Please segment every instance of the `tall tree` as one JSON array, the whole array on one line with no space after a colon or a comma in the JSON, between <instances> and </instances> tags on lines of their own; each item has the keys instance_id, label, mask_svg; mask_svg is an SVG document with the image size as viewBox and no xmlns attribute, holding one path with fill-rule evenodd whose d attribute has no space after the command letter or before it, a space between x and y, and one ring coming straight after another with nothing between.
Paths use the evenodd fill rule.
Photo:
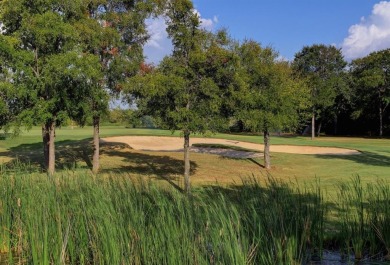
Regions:
<instances>
[{"instance_id":1,"label":"tall tree","mask_svg":"<svg viewBox=\"0 0 390 265\"><path fill-rule=\"evenodd\" d=\"M294 71L299 75L306 78L311 91L310 93L312 108L312 119L311 123L312 131L311 136L313 140L315 137L315 121L318 115L329 107L333 105L338 94L339 87L344 84L343 75L344 70L347 64L344 60L340 49L333 46L326 46L321 44L319 45L305 46L300 52L296 53L293 63L292 63Z\"/></svg>"},{"instance_id":2,"label":"tall tree","mask_svg":"<svg viewBox=\"0 0 390 265\"><path fill-rule=\"evenodd\" d=\"M375 108L377 115L373 115L379 120L378 125L379 136L382 137L383 135L384 120L385 114L390 103L390 49L386 49L378 52L374 52L363 58L354 60L351 64L351 69L354 79L355 86L354 86L356 98L355 97L356 107L355 114L359 116L363 114L370 115L370 109Z\"/></svg>"},{"instance_id":3,"label":"tall tree","mask_svg":"<svg viewBox=\"0 0 390 265\"><path fill-rule=\"evenodd\" d=\"M246 41L237 49L241 59L241 70L240 75L244 77L245 84L236 95L238 101L236 113L237 118L243 122L246 129L253 132L259 132L263 133L264 139L264 166L267 170L271 168L270 152L270 132L273 130L291 129L298 125L299 117L299 111L307 107L307 88L301 80L294 78L290 66L287 62L277 60L278 55L273 49L268 47L264 48L254 41Z\"/></svg>"},{"instance_id":4,"label":"tall tree","mask_svg":"<svg viewBox=\"0 0 390 265\"><path fill-rule=\"evenodd\" d=\"M89 101L92 115L93 131L93 165L92 172L97 173L100 167L99 158L99 136L100 118L103 113L107 111L109 95L118 95L121 91L125 79L136 74L143 59L142 45L147 41L148 37L145 24L145 20L152 15L155 15L159 13L164 1L152 0L137 0L133 1L109 0L96 0L88 3L86 10L87 15L78 21L76 26L83 41L83 51L98 56L100 61L100 69L104 79L97 83L91 91Z\"/></svg>"},{"instance_id":5,"label":"tall tree","mask_svg":"<svg viewBox=\"0 0 390 265\"><path fill-rule=\"evenodd\" d=\"M78 45L79 41L79 36L74 23L80 15L82 1L67 1L45 0L39 1L19 0L15 1L5 0L0 3L0 19L4 25L5 32L1 35L2 41L0 53L2 61L2 66L10 76L7 83L12 89L21 110L13 119L13 124L17 130L23 125L28 128L37 124L42 124L42 131L44 158L44 164L49 174L53 174L55 170L55 128L63 123L66 117L70 116L71 111L83 98L74 95L83 95L84 88L88 88L90 83L97 82L98 75L95 68L97 57L81 53Z\"/></svg>"},{"instance_id":6,"label":"tall tree","mask_svg":"<svg viewBox=\"0 0 390 265\"><path fill-rule=\"evenodd\" d=\"M216 131L222 123L221 110L223 100L236 75L234 71L235 58L234 53L226 49L226 35L222 33L215 35L201 30L199 18L194 11L191 1L187 0L174 0L169 2L167 14L168 32L173 41L174 47L173 55L165 58L156 69L141 69L140 74L136 77L130 80L128 92L137 99L137 104L140 110L145 114L154 116L162 126L173 131L180 130L184 138L184 169L185 191L190 194L190 135L194 133L205 133L209 131Z\"/></svg>"}]
</instances>

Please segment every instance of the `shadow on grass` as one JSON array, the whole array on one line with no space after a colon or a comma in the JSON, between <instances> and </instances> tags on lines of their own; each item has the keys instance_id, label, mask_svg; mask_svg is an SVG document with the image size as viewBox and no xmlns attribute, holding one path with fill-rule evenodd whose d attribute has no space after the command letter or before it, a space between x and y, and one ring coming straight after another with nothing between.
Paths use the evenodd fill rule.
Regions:
<instances>
[{"instance_id":1,"label":"shadow on grass","mask_svg":"<svg viewBox=\"0 0 390 265\"><path fill-rule=\"evenodd\" d=\"M176 159L166 155L151 155L139 152L125 150L129 147L123 144L111 144L109 146L105 143L102 149L102 154L115 160L120 157L121 162L117 167L103 169L101 172L106 173L116 172L121 173L131 173L139 175L152 176L159 179L165 180L178 190L183 191L176 183L182 176L184 172L184 163L182 159ZM192 175L196 172L198 165L196 162L190 161L190 174Z\"/></svg>"},{"instance_id":2,"label":"shadow on grass","mask_svg":"<svg viewBox=\"0 0 390 265\"><path fill-rule=\"evenodd\" d=\"M364 151L360 153L362 154L352 155L318 155L314 156L317 158L324 159L332 160L330 159L338 159L338 160L342 159L354 162L361 164L373 166L389 166L390 164L390 156L383 155L376 153Z\"/></svg>"},{"instance_id":3,"label":"shadow on grass","mask_svg":"<svg viewBox=\"0 0 390 265\"><path fill-rule=\"evenodd\" d=\"M76 141L67 140L55 142L56 152L56 169L64 169L87 168L91 168L92 165L90 153L92 156L92 149L89 138L84 140ZM13 159L7 163L10 166L16 163L28 163L33 168L44 171L43 147L41 142L28 144L23 144L13 147L11 147L9 151L0 153L0 156L6 156Z\"/></svg>"},{"instance_id":4,"label":"shadow on grass","mask_svg":"<svg viewBox=\"0 0 390 265\"><path fill-rule=\"evenodd\" d=\"M259 162L255 160L257 159L261 159L259 160L263 159L261 157L259 158L241 158L237 157L239 158L234 157L220 156L221 159L228 160L241 160L241 161L245 160L249 161L254 164L258 166L263 169L265 168L265 166Z\"/></svg>"},{"instance_id":5,"label":"shadow on grass","mask_svg":"<svg viewBox=\"0 0 390 265\"><path fill-rule=\"evenodd\" d=\"M166 181L179 190L183 190L174 182L183 176L184 170L184 165L183 160L170 157L166 155L150 155L131 151L128 145L120 143L101 143L101 147L100 151L101 155L109 156L107 160L112 161L107 169L102 169L100 173L127 173L155 177ZM92 144L90 139L76 141L60 141L56 142L56 169L60 170L65 169L92 169ZM42 143L36 143L32 144L23 144L12 148L8 151L4 152L0 152L0 156L10 157L11 161L7 162L4 166L8 169L19 167L23 164L29 167L23 167L24 170L28 168L27 172L37 171L44 172L44 166ZM194 162L190 162L191 170L191 175L196 172L198 165ZM119 164L116 160L120 160Z\"/></svg>"}]
</instances>

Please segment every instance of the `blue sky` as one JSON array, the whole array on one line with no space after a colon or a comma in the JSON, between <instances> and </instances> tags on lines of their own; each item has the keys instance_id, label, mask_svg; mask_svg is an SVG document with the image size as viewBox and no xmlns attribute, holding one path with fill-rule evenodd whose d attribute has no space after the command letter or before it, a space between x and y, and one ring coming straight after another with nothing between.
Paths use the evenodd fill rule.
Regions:
<instances>
[{"instance_id":1,"label":"blue sky","mask_svg":"<svg viewBox=\"0 0 390 265\"><path fill-rule=\"evenodd\" d=\"M202 20L204 28L215 30L219 28L227 28L232 37L239 40L250 39L256 40L265 46L269 45L279 52L282 57L289 59L293 59L296 52L306 45L319 44L334 45L342 49L345 58L349 60L364 56L373 51L382 49L390 48L390 1L357 0L225 0L194 0L194 5ZM145 49L145 53L149 61L156 63L165 55L170 53L171 49L170 41L166 38L165 27L162 19L148 22L152 37Z\"/></svg>"}]
</instances>

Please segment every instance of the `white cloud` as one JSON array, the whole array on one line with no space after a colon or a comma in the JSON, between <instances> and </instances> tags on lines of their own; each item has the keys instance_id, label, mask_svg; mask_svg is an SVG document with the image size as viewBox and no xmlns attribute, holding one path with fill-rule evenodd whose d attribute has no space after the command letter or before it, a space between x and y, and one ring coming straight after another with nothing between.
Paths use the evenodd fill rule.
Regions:
<instances>
[{"instance_id":1,"label":"white cloud","mask_svg":"<svg viewBox=\"0 0 390 265\"><path fill-rule=\"evenodd\" d=\"M161 41L167 38L168 38L168 36L166 30L167 27L163 18L159 17L160 18L153 19L149 19L147 22L147 28L149 35L150 33L150 38L146 45L147 46L153 47L158 49L162 49L161 42Z\"/></svg>"},{"instance_id":2,"label":"white cloud","mask_svg":"<svg viewBox=\"0 0 390 265\"><path fill-rule=\"evenodd\" d=\"M150 37L144 48L144 52L146 57L146 61L152 63L156 64L163 59L163 57L171 53L172 49L172 45L171 41L168 37L166 30L167 26L163 17L156 18L147 20L147 29Z\"/></svg>"},{"instance_id":3,"label":"white cloud","mask_svg":"<svg viewBox=\"0 0 390 265\"><path fill-rule=\"evenodd\" d=\"M167 26L163 17L157 17L159 18L147 19L147 28L150 38L146 44L144 50L144 52L148 62L157 64L165 56L172 52L172 43L168 36L166 30ZM218 19L215 15L212 19L202 18L200 13L195 8L194 13L198 15L200 19L201 23L201 27L207 30L213 30L215 26L218 22Z\"/></svg>"},{"instance_id":4,"label":"white cloud","mask_svg":"<svg viewBox=\"0 0 390 265\"><path fill-rule=\"evenodd\" d=\"M194 9L194 13L197 14L199 18L201 23L201 27L207 30L213 30L215 25L216 24L218 23L218 19L217 16L215 16L212 18L203 18L200 13L197 9Z\"/></svg>"},{"instance_id":5,"label":"white cloud","mask_svg":"<svg viewBox=\"0 0 390 265\"><path fill-rule=\"evenodd\" d=\"M344 40L342 44L342 50L346 59L353 59L365 56L374 51L390 48L390 1L382 1L374 5L371 15L368 18L362 17L360 23L353 25L349 28L349 35Z\"/></svg>"}]
</instances>

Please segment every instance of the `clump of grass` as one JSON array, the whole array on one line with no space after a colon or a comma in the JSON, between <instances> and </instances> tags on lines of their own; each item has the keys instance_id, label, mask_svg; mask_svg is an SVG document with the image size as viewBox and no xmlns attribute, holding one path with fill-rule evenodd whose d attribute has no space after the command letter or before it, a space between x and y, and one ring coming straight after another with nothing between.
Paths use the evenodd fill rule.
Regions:
<instances>
[{"instance_id":1,"label":"clump of grass","mask_svg":"<svg viewBox=\"0 0 390 265\"><path fill-rule=\"evenodd\" d=\"M310 187L278 181L269 176L265 185L254 178L245 179L241 185L226 187L216 186L199 188L189 197L173 188L156 186L156 182L146 182L127 175L93 176L86 171L65 171L50 178L40 173L22 173L27 168L0 170L0 247L1 259L6 258L9 264L199 264L305 264L314 257L321 257L327 231L325 227L328 209L324 201L320 183ZM338 231L338 241L343 252L349 257L354 256L356 260L374 256L387 258L390 250L390 186L382 181L364 186L358 176L350 182L340 185L337 207L338 222L334 223L332 229Z\"/></svg>"},{"instance_id":2,"label":"clump of grass","mask_svg":"<svg viewBox=\"0 0 390 265\"><path fill-rule=\"evenodd\" d=\"M356 260L360 260L364 258L377 257L388 260L390 251L390 188L389 184L379 180L375 183L371 183L363 185L359 176L356 176L351 182L340 185L340 190L338 200L340 222L340 226L338 238L342 242L343 250L347 255L353 254Z\"/></svg>"},{"instance_id":3,"label":"clump of grass","mask_svg":"<svg viewBox=\"0 0 390 265\"><path fill-rule=\"evenodd\" d=\"M390 186L379 180L375 185L368 185L368 203L370 207L367 208L370 226L371 237L376 238L375 243L372 248L376 253L382 251L385 253L385 259L390 260Z\"/></svg>"},{"instance_id":4,"label":"clump of grass","mask_svg":"<svg viewBox=\"0 0 390 265\"><path fill-rule=\"evenodd\" d=\"M367 245L367 238L368 234L367 227L368 222L366 213L365 200L365 191L363 188L360 177L355 177L351 183L345 183L340 185L340 191L338 196L340 209L341 228L340 233L340 237L343 242L343 249L348 255L354 253L356 259L362 259Z\"/></svg>"},{"instance_id":5,"label":"clump of grass","mask_svg":"<svg viewBox=\"0 0 390 265\"><path fill-rule=\"evenodd\" d=\"M290 264L300 264L308 258L307 248L321 248L320 244L322 235L315 232L321 229L324 216L320 197L316 194L297 187L293 189L289 185L270 179L267 185L263 186L256 180L248 180L241 186L226 188L218 187L198 189L193 196L189 197L172 188L161 188L150 182L134 181L126 175L113 175L109 177L95 177L85 173L66 172L51 178L41 174L21 174L13 172L0 174L0 224L3 228L0 233L0 245L3 252L7 253L9 262L16 260L31 264L273 264L277 263Z\"/></svg>"}]
</instances>

